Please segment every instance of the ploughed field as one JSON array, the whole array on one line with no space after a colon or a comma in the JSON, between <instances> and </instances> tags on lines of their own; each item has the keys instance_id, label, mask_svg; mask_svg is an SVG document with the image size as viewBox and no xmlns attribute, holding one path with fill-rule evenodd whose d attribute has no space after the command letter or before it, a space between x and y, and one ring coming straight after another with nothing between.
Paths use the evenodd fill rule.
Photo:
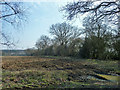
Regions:
<instances>
[{"instance_id":1,"label":"ploughed field","mask_svg":"<svg viewBox=\"0 0 120 90\"><path fill-rule=\"evenodd\" d=\"M119 88L120 70L118 64L119 64L118 61L107 60L107 61L100 60L82 59L78 59L66 57L42 57L24 56L2 56L2 85L1 85L3 89L10 88L54 88ZM101 76L103 75L104 77Z\"/></svg>"}]
</instances>

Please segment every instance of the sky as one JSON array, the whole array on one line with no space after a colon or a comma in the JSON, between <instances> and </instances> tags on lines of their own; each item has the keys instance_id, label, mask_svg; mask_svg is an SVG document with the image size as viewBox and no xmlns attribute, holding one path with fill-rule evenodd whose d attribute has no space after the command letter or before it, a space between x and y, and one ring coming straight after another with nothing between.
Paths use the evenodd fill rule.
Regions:
<instances>
[{"instance_id":1,"label":"sky","mask_svg":"<svg viewBox=\"0 0 120 90\"><path fill-rule=\"evenodd\" d=\"M67 2L27 2L26 6L27 4L29 7L28 12L29 10L29 13L27 17L28 17L28 21L25 24L25 26L18 30L10 26L7 26L8 30L13 32L8 32L12 37L11 39L15 41L16 46L15 46L11 48L5 47L3 45L3 49L24 49L36 47L35 46L36 41L40 38L41 35L46 35L50 37L51 37L50 32L49 34L49 29L52 24L61 23L65 21L67 22L66 18L64 18L64 12L60 12L60 8L65 5L66 5ZM79 18L70 22L68 22L75 26L82 27L81 19Z\"/></svg>"}]
</instances>

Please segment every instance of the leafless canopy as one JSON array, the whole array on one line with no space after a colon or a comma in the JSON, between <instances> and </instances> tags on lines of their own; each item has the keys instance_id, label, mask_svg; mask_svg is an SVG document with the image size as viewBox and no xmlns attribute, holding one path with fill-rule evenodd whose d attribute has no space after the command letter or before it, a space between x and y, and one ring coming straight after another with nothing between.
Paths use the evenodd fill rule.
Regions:
<instances>
[{"instance_id":1,"label":"leafless canopy","mask_svg":"<svg viewBox=\"0 0 120 90\"><path fill-rule=\"evenodd\" d=\"M20 21L25 20L25 11L26 11L24 7L22 2L9 2L1 1L0 4L2 7L1 12L0 10L1 14L0 19L4 20L9 23L13 24L14 23L20 23Z\"/></svg>"},{"instance_id":2,"label":"leafless canopy","mask_svg":"<svg viewBox=\"0 0 120 90\"><path fill-rule=\"evenodd\" d=\"M45 49L50 45L50 41L51 41L49 37L45 35L42 35L38 40L35 45L36 45L36 47L40 50Z\"/></svg>"},{"instance_id":3,"label":"leafless canopy","mask_svg":"<svg viewBox=\"0 0 120 90\"><path fill-rule=\"evenodd\" d=\"M106 0L108 1L103 0L99 1L98 0L92 1L93 0L89 1L85 0L87 1L78 0L80 1L76 2L75 2L67 4L63 9L61 9L65 11L67 15L67 19L71 20L72 19L79 14L83 14L87 13L94 14L96 17L96 19L101 19L107 16L107 18L108 16L110 20L116 19L118 21L117 19L119 19L114 17L118 16L117 17L118 17L119 13L120 13L120 4L119 0L114 1L112 0L113 1Z\"/></svg>"},{"instance_id":4,"label":"leafless canopy","mask_svg":"<svg viewBox=\"0 0 120 90\"><path fill-rule=\"evenodd\" d=\"M15 27L17 27L17 30L19 25L21 28L22 22L27 20L26 15L26 10L23 3L21 2L6 2L6 0L0 0L0 8L1 6L0 13L0 20L2 23L2 27L3 27L1 32L0 30L1 35L1 39L3 39L0 41L4 41L0 43L3 45L7 45L8 46L13 45L9 39L7 33L6 35L7 32L3 30L4 27L5 29L4 24L9 24Z\"/></svg>"},{"instance_id":5,"label":"leafless canopy","mask_svg":"<svg viewBox=\"0 0 120 90\"><path fill-rule=\"evenodd\" d=\"M74 39L80 36L81 34L80 30L76 27L70 25L64 22L63 23L59 24L61 23L54 24L50 27L50 31L51 35L54 35L57 42L58 41L60 44L61 45L66 45L67 44L69 40Z\"/></svg>"}]
</instances>

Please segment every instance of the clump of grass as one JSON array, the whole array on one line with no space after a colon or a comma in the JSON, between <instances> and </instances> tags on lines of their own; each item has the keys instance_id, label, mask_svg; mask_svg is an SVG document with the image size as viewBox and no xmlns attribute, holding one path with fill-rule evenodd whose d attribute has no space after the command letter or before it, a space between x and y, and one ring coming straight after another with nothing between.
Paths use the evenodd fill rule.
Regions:
<instances>
[{"instance_id":1,"label":"clump of grass","mask_svg":"<svg viewBox=\"0 0 120 90\"><path fill-rule=\"evenodd\" d=\"M53 87L53 85L57 85L61 84L61 82L66 80L67 76L65 72L63 71L57 72L59 71L51 71L53 72L47 71L35 71L30 70L26 71L22 71L18 73L18 71L14 77L13 75L13 71L11 74L9 71L9 75L7 78L8 72L6 71L4 71L4 75L5 75L7 76L3 77L4 85L3 87L5 88L16 87L17 85L17 83L21 83L21 86L30 85L31 83L31 87L37 85L40 87ZM8 84L4 84L6 83L14 83L14 85L12 84L12 86Z\"/></svg>"}]
</instances>

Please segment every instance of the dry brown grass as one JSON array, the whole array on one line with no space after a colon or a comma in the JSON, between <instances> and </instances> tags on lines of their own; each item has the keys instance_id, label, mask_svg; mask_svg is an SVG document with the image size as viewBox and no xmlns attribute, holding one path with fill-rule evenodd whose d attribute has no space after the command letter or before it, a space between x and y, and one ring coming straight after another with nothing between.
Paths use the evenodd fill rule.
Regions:
<instances>
[{"instance_id":1,"label":"dry brown grass","mask_svg":"<svg viewBox=\"0 0 120 90\"><path fill-rule=\"evenodd\" d=\"M28 83L31 83L32 85L37 85L40 87L45 86L43 87L47 87L49 85L58 87L83 87L80 85L86 85L85 87L89 86L90 88L93 84L96 88L98 85L102 85L103 82L105 87L105 85L113 85L117 85L111 82L103 81L93 80L86 78L91 74L95 74L94 70L95 71L107 72L106 73L113 71L111 72L115 73L115 72L112 68L111 70L111 66L115 66L113 65L118 63L117 62L111 61L113 63L109 63L109 65L107 65L104 61L88 60L80 60L57 58L47 58L28 56L2 56L2 68L4 72L3 73L4 88L8 87L18 87L14 85L18 85L20 87L23 87L24 85L28 85ZM61 86L60 82L65 81L62 86ZM10 86L9 85L9 83L13 83L13 82L15 83ZM40 81L43 84L39 84ZM41 79L38 78L41 77ZM116 67L115 69L117 69ZM20 86L21 84L22 86ZM106 66L108 67L105 67ZM33 83L34 81L34 84Z\"/></svg>"},{"instance_id":2,"label":"dry brown grass","mask_svg":"<svg viewBox=\"0 0 120 90\"><path fill-rule=\"evenodd\" d=\"M99 64L99 62L92 61L92 62L87 60L86 62L86 60L84 61L78 60L80 61L66 59L56 58L58 59L54 58L43 58L31 56L3 56L2 59L2 68L6 70L14 71L18 71L32 69L39 70L44 68L44 69L52 71L50 70L66 70L70 71L70 70L74 72L78 72L78 71L82 73L83 74L90 74L95 73L92 71L96 70L94 71L108 72L110 71L111 73L111 70L114 70L110 68L110 65L108 69L105 69L103 65L105 64L105 65L107 64L103 62Z\"/></svg>"},{"instance_id":3,"label":"dry brown grass","mask_svg":"<svg viewBox=\"0 0 120 90\"><path fill-rule=\"evenodd\" d=\"M38 70L41 66L40 63L47 61L56 60L54 59L42 58L30 56L3 56L2 59L2 68L6 70L23 70L27 69L36 68L37 69L38 67ZM38 61L38 65L37 63Z\"/></svg>"}]
</instances>

